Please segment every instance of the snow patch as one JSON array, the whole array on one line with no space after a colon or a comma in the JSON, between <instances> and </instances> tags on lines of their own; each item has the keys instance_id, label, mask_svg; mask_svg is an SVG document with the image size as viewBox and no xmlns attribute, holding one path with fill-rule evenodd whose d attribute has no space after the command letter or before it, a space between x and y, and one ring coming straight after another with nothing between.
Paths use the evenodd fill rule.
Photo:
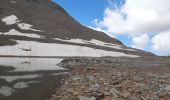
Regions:
<instances>
[{"instance_id":1,"label":"snow patch","mask_svg":"<svg viewBox=\"0 0 170 100\"><path fill-rule=\"evenodd\" d=\"M11 16L7 16L3 18L2 17L2 22L6 23L6 25L11 25L15 24L19 22L18 18L14 15L9 15Z\"/></svg>"},{"instance_id":2,"label":"snow patch","mask_svg":"<svg viewBox=\"0 0 170 100\"><path fill-rule=\"evenodd\" d=\"M9 30L9 32L3 32L5 33L0 32L0 35L11 35L20 36L24 36L34 38L41 38L43 36L31 33L22 33L14 29L10 29L12 30Z\"/></svg>"},{"instance_id":3,"label":"snow patch","mask_svg":"<svg viewBox=\"0 0 170 100\"><path fill-rule=\"evenodd\" d=\"M108 43L94 39L90 40L89 42L94 44L97 45L101 46L108 47L116 49L122 49L124 48L120 48L123 46L116 44Z\"/></svg>"},{"instance_id":4,"label":"snow patch","mask_svg":"<svg viewBox=\"0 0 170 100\"><path fill-rule=\"evenodd\" d=\"M66 40L58 38L53 38L56 40L67 42L75 43L86 44L87 44L88 41L86 40L78 39L74 39Z\"/></svg>"},{"instance_id":5,"label":"snow patch","mask_svg":"<svg viewBox=\"0 0 170 100\"><path fill-rule=\"evenodd\" d=\"M34 26L26 23L18 23L20 22L19 18L16 17L18 16L12 15L9 16L5 16L7 17L2 18L2 22L6 23L6 25L10 25L17 24L17 26L21 29L25 30L29 30L36 31L43 32L45 31L39 30L37 30L30 27L32 27ZM9 1L12 3L17 3L14 1Z\"/></svg>"},{"instance_id":6,"label":"snow patch","mask_svg":"<svg viewBox=\"0 0 170 100\"><path fill-rule=\"evenodd\" d=\"M17 3L14 1L9 1L12 3Z\"/></svg>"},{"instance_id":7,"label":"snow patch","mask_svg":"<svg viewBox=\"0 0 170 100\"><path fill-rule=\"evenodd\" d=\"M138 50L132 49L126 49L125 50L132 51L136 51Z\"/></svg>"},{"instance_id":8,"label":"snow patch","mask_svg":"<svg viewBox=\"0 0 170 100\"><path fill-rule=\"evenodd\" d=\"M60 40L61 41L74 43L87 44L96 45L106 47L117 49L122 50L135 51L137 50L131 49L126 49L121 46L121 45L109 43L101 41L94 39L93 39L89 41L81 39L73 39L67 40L56 38L54 39L56 40Z\"/></svg>"},{"instance_id":9,"label":"snow patch","mask_svg":"<svg viewBox=\"0 0 170 100\"><path fill-rule=\"evenodd\" d=\"M126 49L121 46L121 45L109 43L101 41L94 39L90 40L89 42L94 44L97 45L101 46L108 47L121 50L125 50L132 51L137 51L133 49Z\"/></svg>"},{"instance_id":10,"label":"snow patch","mask_svg":"<svg viewBox=\"0 0 170 100\"><path fill-rule=\"evenodd\" d=\"M106 44L110 44L112 43L108 43L94 39L92 39L88 42L93 43L96 45L102 45L102 46Z\"/></svg>"},{"instance_id":11,"label":"snow patch","mask_svg":"<svg viewBox=\"0 0 170 100\"><path fill-rule=\"evenodd\" d=\"M25 23L18 23L18 27L21 29L26 30L38 31L43 32L42 30L38 30L30 28L34 25L32 25Z\"/></svg>"},{"instance_id":12,"label":"snow patch","mask_svg":"<svg viewBox=\"0 0 170 100\"><path fill-rule=\"evenodd\" d=\"M126 54L121 52L107 51L99 49L96 49L88 47L83 46L69 45L65 44L49 43L41 43L33 41L20 41L18 40L15 42L19 43L13 46L1 46L0 49L0 55L4 55L27 56L67 56L65 57L72 56L79 56L96 57L110 56L115 57L141 57L137 55ZM20 48L23 48L30 49L30 51L25 51Z\"/></svg>"},{"instance_id":13,"label":"snow patch","mask_svg":"<svg viewBox=\"0 0 170 100\"><path fill-rule=\"evenodd\" d=\"M54 75L55 76L68 74L68 72L61 72L59 73L55 73L49 75Z\"/></svg>"}]
</instances>

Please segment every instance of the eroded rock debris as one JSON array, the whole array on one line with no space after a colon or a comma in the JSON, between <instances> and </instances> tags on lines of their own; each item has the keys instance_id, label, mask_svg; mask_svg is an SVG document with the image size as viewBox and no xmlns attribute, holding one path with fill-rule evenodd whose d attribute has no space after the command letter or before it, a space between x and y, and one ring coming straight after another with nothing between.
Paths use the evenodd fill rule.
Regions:
<instances>
[{"instance_id":1,"label":"eroded rock debris","mask_svg":"<svg viewBox=\"0 0 170 100\"><path fill-rule=\"evenodd\" d=\"M68 58L70 59L66 59L60 64L65 67L70 67L72 70L65 79L63 86L61 87L51 99L52 100L170 100L170 65L167 59L162 60L159 58L152 60L142 59L138 60L140 59L112 58ZM126 64L126 66L123 65Z\"/></svg>"}]
</instances>

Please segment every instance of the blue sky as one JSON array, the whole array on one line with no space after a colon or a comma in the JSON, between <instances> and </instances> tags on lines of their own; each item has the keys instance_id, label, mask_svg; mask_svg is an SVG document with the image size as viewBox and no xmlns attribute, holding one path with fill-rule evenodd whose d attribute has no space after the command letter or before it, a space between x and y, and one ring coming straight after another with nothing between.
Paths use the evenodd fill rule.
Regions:
<instances>
[{"instance_id":1,"label":"blue sky","mask_svg":"<svg viewBox=\"0 0 170 100\"><path fill-rule=\"evenodd\" d=\"M101 18L103 17L103 13L106 5L107 3L107 1L105 0L52 0L57 3L65 9L68 13L82 24L85 25L89 26L90 24L91 26L91 21L92 21L96 18Z\"/></svg>"},{"instance_id":2,"label":"blue sky","mask_svg":"<svg viewBox=\"0 0 170 100\"><path fill-rule=\"evenodd\" d=\"M113 36L124 43L126 46L135 48L155 53L159 55L170 55L170 41L169 43L170 37L170 19L169 21L170 15L170 0L163 0L165 1L159 0L52 0L57 3L61 6L75 19L83 25L92 27L97 30L100 30L105 32L111 36Z\"/></svg>"}]
</instances>

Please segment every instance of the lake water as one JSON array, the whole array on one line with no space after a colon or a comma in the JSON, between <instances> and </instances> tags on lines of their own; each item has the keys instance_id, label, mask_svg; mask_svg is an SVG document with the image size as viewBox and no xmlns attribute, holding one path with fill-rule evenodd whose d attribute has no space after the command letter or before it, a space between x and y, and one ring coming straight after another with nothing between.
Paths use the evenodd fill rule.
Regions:
<instances>
[{"instance_id":1,"label":"lake water","mask_svg":"<svg viewBox=\"0 0 170 100\"><path fill-rule=\"evenodd\" d=\"M59 63L64 59L60 58L25 58L5 57L1 57L0 60L0 100L45 100L55 93L56 89L62 85L62 80L65 74L66 75L68 73L68 69L65 69L56 65Z\"/></svg>"}]
</instances>

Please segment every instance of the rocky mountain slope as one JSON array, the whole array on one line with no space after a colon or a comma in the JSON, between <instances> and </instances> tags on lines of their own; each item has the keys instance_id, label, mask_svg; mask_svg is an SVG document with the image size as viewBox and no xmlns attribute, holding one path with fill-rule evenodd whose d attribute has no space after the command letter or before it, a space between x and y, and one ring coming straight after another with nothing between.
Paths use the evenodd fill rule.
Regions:
<instances>
[{"instance_id":1,"label":"rocky mountain slope","mask_svg":"<svg viewBox=\"0 0 170 100\"><path fill-rule=\"evenodd\" d=\"M0 55L3 56L48 56L85 56L98 57L105 56L122 57L120 56L127 57L155 56L153 54L138 50L126 47L119 41L115 39L110 37L104 33L93 30L86 27L82 25L75 20L71 17L69 15L63 8L49 0L1 0L0 7Z\"/></svg>"}]
</instances>

